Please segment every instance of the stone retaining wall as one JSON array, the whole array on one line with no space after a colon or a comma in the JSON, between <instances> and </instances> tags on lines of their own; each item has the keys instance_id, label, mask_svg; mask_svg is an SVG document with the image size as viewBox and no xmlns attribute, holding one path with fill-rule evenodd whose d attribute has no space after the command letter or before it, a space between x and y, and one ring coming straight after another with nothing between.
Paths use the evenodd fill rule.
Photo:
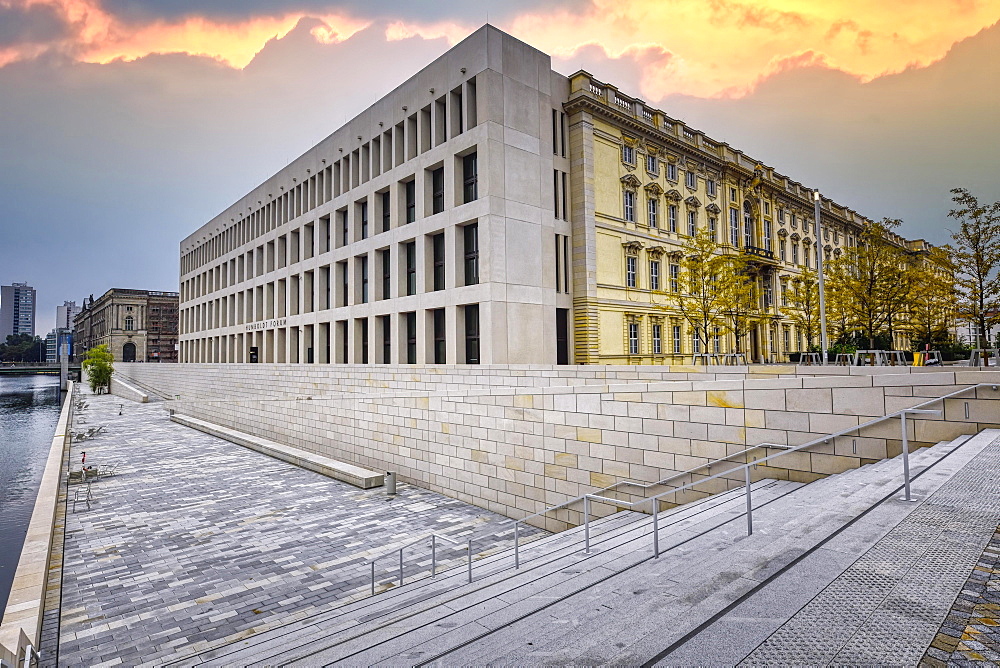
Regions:
<instances>
[{"instance_id":1,"label":"stone retaining wall","mask_svg":"<svg viewBox=\"0 0 1000 668\"><path fill-rule=\"evenodd\" d=\"M512 367L496 376L543 380L552 387L490 387L494 379L480 369L481 384L451 391L424 380L425 389L387 385L382 392L336 397L209 399L170 401L178 412L376 470L396 470L403 479L516 518L625 479L654 482L763 442L796 445L979 382L1000 382L1000 372L969 370L911 372L907 367L864 373L841 366L839 375L756 378L751 373L730 380L675 380L667 382L607 384L607 377L587 379L594 384L554 385L561 380L581 381L580 373L609 373L608 368L577 367L566 376L547 376L550 371ZM767 475L806 481L900 453L900 423L894 420L821 446L781 457ZM988 389L970 397L948 401L944 419L927 416L910 424L914 448L1000 424L998 393ZM210 370L215 388L250 384L243 374L248 366L261 373L271 365L179 365L173 370L157 370L163 381L177 388L192 384ZM546 528L557 529L579 516L574 510L547 517ZM704 491L718 491L742 481L714 481ZM156 385L151 373L143 373L141 382ZM683 371L693 378L704 378L701 372ZM778 449L764 449L754 455L772 454ZM632 373L649 373L646 366Z\"/></svg>"},{"instance_id":2,"label":"stone retaining wall","mask_svg":"<svg viewBox=\"0 0 1000 668\"><path fill-rule=\"evenodd\" d=\"M27 643L38 649L41 631L46 584L63 460L66 455L73 410L73 381L68 381L67 391L64 395L62 408L45 466L12 585L10 595L0 623L0 658L14 666L20 664L15 661Z\"/></svg>"}]
</instances>

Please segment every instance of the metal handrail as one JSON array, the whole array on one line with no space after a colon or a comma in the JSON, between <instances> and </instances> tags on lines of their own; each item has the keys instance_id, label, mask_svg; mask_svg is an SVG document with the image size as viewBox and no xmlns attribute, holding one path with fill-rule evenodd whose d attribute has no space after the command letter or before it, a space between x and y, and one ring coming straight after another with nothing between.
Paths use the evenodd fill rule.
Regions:
<instances>
[{"instance_id":1,"label":"metal handrail","mask_svg":"<svg viewBox=\"0 0 1000 668\"><path fill-rule=\"evenodd\" d=\"M519 569L520 526L527 521L582 501L584 506L585 553L590 551L590 500L631 508L650 503L652 511L654 557L659 558L658 509L661 499L743 469L746 501L747 533L752 536L751 468L785 455L819 445L898 417L901 419L904 466L905 501L911 501L909 466L909 454L906 414L942 414L940 410L927 410L923 408L984 387L997 391L999 385L991 383L979 383L928 400L910 408L899 410L860 424L793 446L770 443L761 443L673 475L653 483L643 483L625 480L539 511L516 520L507 520L514 527L514 553L515 569ZM712 466L762 448L782 449L781 451L750 461L647 498L630 502L603 496L603 494L621 487L650 488L664 485L669 482L707 468L709 472ZM398 552L400 561L398 583L403 584L403 550L431 539L432 555L432 576L436 575L436 538L457 545L462 542L442 535L433 533L370 560L372 577L372 594L375 594L375 562ZM468 554L468 583L472 582L472 545L475 540L497 535L500 529L466 539Z\"/></svg>"}]
</instances>

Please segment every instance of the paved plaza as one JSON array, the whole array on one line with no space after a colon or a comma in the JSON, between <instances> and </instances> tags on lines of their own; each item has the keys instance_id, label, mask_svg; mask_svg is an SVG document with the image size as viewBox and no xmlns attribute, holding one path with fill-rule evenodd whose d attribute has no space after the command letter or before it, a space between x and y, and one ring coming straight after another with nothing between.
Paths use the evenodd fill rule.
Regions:
<instances>
[{"instance_id":1,"label":"paved plaza","mask_svg":"<svg viewBox=\"0 0 1000 668\"><path fill-rule=\"evenodd\" d=\"M73 468L78 468L84 450L90 465L119 463L117 475L96 481L92 506L81 503L67 513L58 654L46 647L46 662L71 665L163 664L323 612L370 592L370 558L433 530L454 537L487 534L493 528L509 529L503 517L446 497L400 483L398 496L389 498L382 487L365 491L285 463L169 421L163 403L135 404L110 395L82 395L88 404L74 427L76 431L103 424L107 429L96 438L72 445ZM417 551L407 562L407 576L430 568L430 553ZM391 585L399 561L389 557L379 575L380 589ZM476 543L477 553L489 552L510 542L509 534ZM466 554L439 547L439 562L462 563ZM542 535L531 529L521 535Z\"/></svg>"}]
</instances>

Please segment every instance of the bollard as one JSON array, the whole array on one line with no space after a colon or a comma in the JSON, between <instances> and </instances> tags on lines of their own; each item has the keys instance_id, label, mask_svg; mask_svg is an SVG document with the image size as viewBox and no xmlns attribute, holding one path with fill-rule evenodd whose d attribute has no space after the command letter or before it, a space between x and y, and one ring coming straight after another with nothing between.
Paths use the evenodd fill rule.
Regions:
<instances>
[{"instance_id":1,"label":"bollard","mask_svg":"<svg viewBox=\"0 0 1000 668\"><path fill-rule=\"evenodd\" d=\"M385 473L384 480L384 484L386 488L386 495L396 495L396 473L390 471Z\"/></svg>"}]
</instances>

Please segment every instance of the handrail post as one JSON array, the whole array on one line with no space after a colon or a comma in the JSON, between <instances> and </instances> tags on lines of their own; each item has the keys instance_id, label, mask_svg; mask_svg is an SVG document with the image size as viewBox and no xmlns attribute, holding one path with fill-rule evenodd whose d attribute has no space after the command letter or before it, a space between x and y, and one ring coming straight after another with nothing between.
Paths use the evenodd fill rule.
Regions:
<instances>
[{"instance_id":1,"label":"handrail post","mask_svg":"<svg viewBox=\"0 0 1000 668\"><path fill-rule=\"evenodd\" d=\"M468 541L468 581L471 585L472 581L472 560L473 556L472 549L472 540L471 537Z\"/></svg>"},{"instance_id":2,"label":"handrail post","mask_svg":"<svg viewBox=\"0 0 1000 668\"><path fill-rule=\"evenodd\" d=\"M904 485L905 493L904 500L908 502L911 501L910 475L908 438L907 429L907 411L903 410L900 414L901 423L903 459L904 477Z\"/></svg>"},{"instance_id":3,"label":"handrail post","mask_svg":"<svg viewBox=\"0 0 1000 668\"><path fill-rule=\"evenodd\" d=\"M658 498L654 497L651 499L652 503L653 529L653 538L654 558L658 558L660 554L659 548L658 531L658 509L659 505Z\"/></svg>"},{"instance_id":4,"label":"handrail post","mask_svg":"<svg viewBox=\"0 0 1000 668\"><path fill-rule=\"evenodd\" d=\"M752 510L751 487L750 465L748 464L744 466L745 476L745 490L746 504L747 526L747 535L750 536L753 532Z\"/></svg>"},{"instance_id":5,"label":"handrail post","mask_svg":"<svg viewBox=\"0 0 1000 668\"><path fill-rule=\"evenodd\" d=\"M372 596L376 595L375 594L375 561L371 561L371 588Z\"/></svg>"},{"instance_id":6,"label":"handrail post","mask_svg":"<svg viewBox=\"0 0 1000 668\"><path fill-rule=\"evenodd\" d=\"M589 508L590 505L589 500L589 496L584 496L584 515L585 537L585 553L590 554L590 545Z\"/></svg>"},{"instance_id":7,"label":"handrail post","mask_svg":"<svg viewBox=\"0 0 1000 668\"><path fill-rule=\"evenodd\" d=\"M432 554L432 577L436 576L436 534L432 534L431 540Z\"/></svg>"},{"instance_id":8,"label":"handrail post","mask_svg":"<svg viewBox=\"0 0 1000 668\"><path fill-rule=\"evenodd\" d=\"M514 550L515 570L519 569L519 523L515 522L514 529Z\"/></svg>"}]
</instances>

